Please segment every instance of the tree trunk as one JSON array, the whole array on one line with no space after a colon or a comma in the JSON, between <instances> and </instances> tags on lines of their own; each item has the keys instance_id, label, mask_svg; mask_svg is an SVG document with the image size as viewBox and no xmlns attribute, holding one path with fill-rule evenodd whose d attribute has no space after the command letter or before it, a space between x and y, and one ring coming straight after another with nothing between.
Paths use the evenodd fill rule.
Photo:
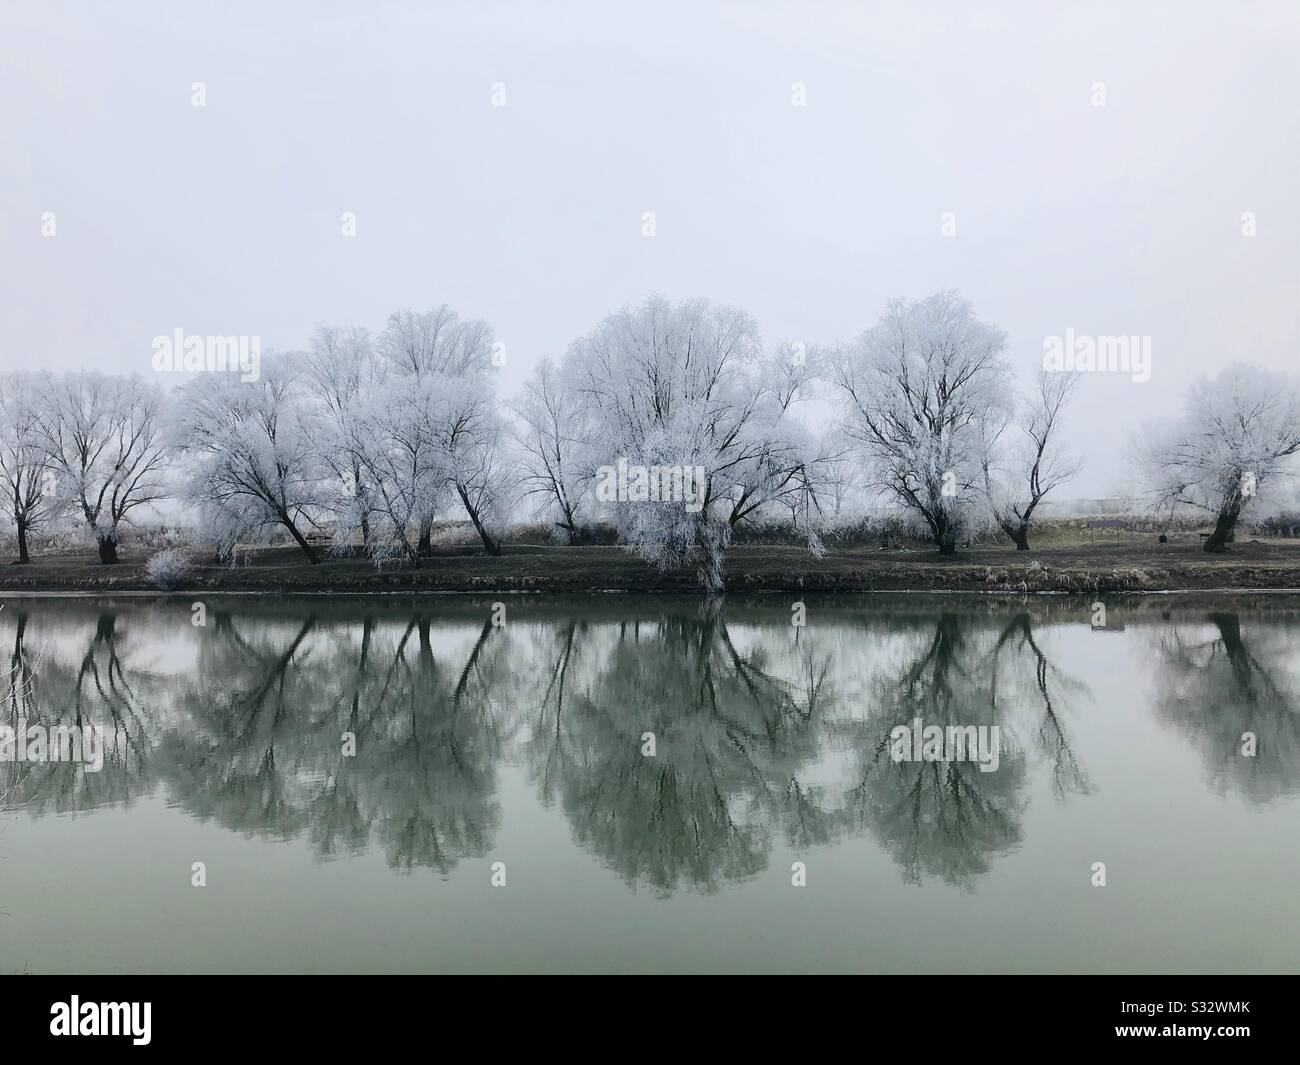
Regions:
<instances>
[{"instance_id":1,"label":"tree trunk","mask_svg":"<svg viewBox=\"0 0 1300 1065\"><path fill-rule=\"evenodd\" d=\"M29 551L27 539L27 526L25 520L21 519L17 521L17 538L19 550L19 564L26 564L30 563Z\"/></svg>"},{"instance_id":2,"label":"tree trunk","mask_svg":"<svg viewBox=\"0 0 1300 1065\"><path fill-rule=\"evenodd\" d=\"M284 524L307 557L310 564L314 565L318 563L319 559L315 551L298 529L292 520L286 516L281 519L282 523Z\"/></svg>"},{"instance_id":3,"label":"tree trunk","mask_svg":"<svg viewBox=\"0 0 1300 1065\"><path fill-rule=\"evenodd\" d=\"M369 556L372 546L372 536L369 515L372 509L369 498L369 494L362 482L362 474L358 465L354 463L352 468L353 484L360 511L360 526L362 537L364 553Z\"/></svg>"},{"instance_id":4,"label":"tree trunk","mask_svg":"<svg viewBox=\"0 0 1300 1065\"><path fill-rule=\"evenodd\" d=\"M417 550L412 544L406 532L405 528L401 528L395 531L401 547L401 557L405 560L410 561L415 568L421 568L421 558Z\"/></svg>"},{"instance_id":5,"label":"tree trunk","mask_svg":"<svg viewBox=\"0 0 1300 1065\"><path fill-rule=\"evenodd\" d=\"M998 525L1013 543L1018 551L1029 550L1028 534L1029 530L1029 523L1022 519L1014 521L1009 517L999 514L995 514Z\"/></svg>"},{"instance_id":6,"label":"tree trunk","mask_svg":"<svg viewBox=\"0 0 1300 1065\"><path fill-rule=\"evenodd\" d=\"M98 551L101 564L109 565L118 563L117 542L115 538L111 536L98 537Z\"/></svg>"},{"instance_id":7,"label":"tree trunk","mask_svg":"<svg viewBox=\"0 0 1300 1065\"><path fill-rule=\"evenodd\" d=\"M579 533L572 509L567 506L564 509L565 527L568 534L568 542L570 546L576 545L579 541Z\"/></svg>"},{"instance_id":8,"label":"tree trunk","mask_svg":"<svg viewBox=\"0 0 1300 1065\"><path fill-rule=\"evenodd\" d=\"M419 529L419 536L416 549L417 555L427 557L431 555L431 521L426 521L422 520Z\"/></svg>"},{"instance_id":9,"label":"tree trunk","mask_svg":"<svg viewBox=\"0 0 1300 1065\"><path fill-rule=\"evenodd\" d=\"M1232 505L1219 513L1214 530L1206 540L1202 550L1213 553L1221 553L1225 551L1225 546L1232 534L1240 509Z\"/></svg>"},{"instance_id":10,"label":"tree trunk","mask_svg":"<svg viewBox=\"0 0 1300 1065\"><path fill-rule=\"evenodd\" d=\"M957 551L957 527L943 512L939 512L931 521L932 530L938 551L942 555L955 555Z\"/></svg>"},{"instance_id":11,"label":"tree trunk","mask_svg":"<svg viewBox=\"0 0 1300 1065\"><path fill-rule=\"evenodd\" d=\"M502 552L500 543L494 539L481 523L477 516L472 516L472 520L487 553L493 556L500 556Z\"/></svg>"},{"instance_id":12,"label":"tree trunk","mask_svg":"<svg viewBox=\"0 0 1300 1065\"><path fill-rule=\"evenodd\" d=\"M501 556L501 548L499 542L495 541L482 523L478 512L471 504L467 494L461 486L457 484L457 490L467 514L470 518L488 554L494 556Z\"/></svg>"}]
</instances>

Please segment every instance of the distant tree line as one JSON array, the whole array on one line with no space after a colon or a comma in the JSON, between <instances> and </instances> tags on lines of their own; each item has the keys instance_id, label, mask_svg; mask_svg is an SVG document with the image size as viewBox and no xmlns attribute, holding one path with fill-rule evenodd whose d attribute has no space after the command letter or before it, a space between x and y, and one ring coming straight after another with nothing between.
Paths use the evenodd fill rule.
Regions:
<instances>
[{"instance_id":1,"label":"distant tree line","mask_svg":"<svg viewBox=\"0 0 1300 1065\"><path fill-rule=\"evenodd\" d=\"M287 535L314 564L324 543L358 546L378 564L398 560L417 567L431 554L435 523L454 514L471 524L487 553L500 554L503 531L523 512L545 519L569 544L583 542L594 523L609 523L626 548L663 567L694 565L705 588L721 588L723 559L735 529L783 514L815 554L824 551L819 533L854 489L881 495L922 527L941 553L952 554L975 522L993 523L1024 551L1044 499L1078 472L1081 460L1061 448L1059 428L1079 376L1041 370L1027 395L1016 395L1003 332L977 318L969 303L948 290L919 301L891 300L877 324L846 345L820 348L791 343L765 347L753 318L734 307L656 297L607 317L556 361L543 357L520 394L507 404L498 397L492 329L447 308L393 313L378 335L357 327L321 326L304 351L265 355L252 381L230 372L203 372L171 392L143 379L92 372L0 375L0 510L16 530L20 563L30 562L29 537L59 517L85 523L105 564L116 563L121 526L142 508L173 496L191 512L197 533L230 559L237 545ZM1205 550L1222 551L1240 517L1265 487L1285 478L1300 447L1300 396L1292 377L1234 364L1193 388L1179 420L1143 428L1137 442L1138 476L1153 508L1197 508L1214 523ZM688 499L663 494L656 471L701 471ZM815 395L832 404L837 416L813 428L801 402ZM619 494L602 491L620 469Z\"/></svg>"}]
</instances>

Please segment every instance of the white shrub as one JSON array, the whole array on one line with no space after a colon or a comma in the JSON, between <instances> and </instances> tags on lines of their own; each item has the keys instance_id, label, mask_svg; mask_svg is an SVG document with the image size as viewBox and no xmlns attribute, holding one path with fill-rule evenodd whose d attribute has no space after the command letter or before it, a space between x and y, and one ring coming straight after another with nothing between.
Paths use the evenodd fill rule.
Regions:
<instances>
[{"instance_id":1,"label":"white shrub","mask_svg":"<svg viewBox=\"0 0 1300 1065\"><path fill-rule=\"evenodd\" d=\"M180 548L172 547L159 552L150 558L146 565L146 571L149 578L161 590L174 590L191 574L193 567L188 554Z\"/></svg>"}]
</instances>

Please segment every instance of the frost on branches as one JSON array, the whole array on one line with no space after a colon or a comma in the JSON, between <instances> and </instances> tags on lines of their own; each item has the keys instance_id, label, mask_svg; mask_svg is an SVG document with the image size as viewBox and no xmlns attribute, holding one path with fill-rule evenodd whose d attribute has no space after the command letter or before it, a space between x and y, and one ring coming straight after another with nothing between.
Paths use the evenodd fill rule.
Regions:
<instances>
[{"instance_id":1,"label":"frost on branches","mask_svg":"<svg viewBox=\"0 0 1300 1065\"><path fill-rule=\"evenodd\" d=\"M873 485L925 523L940 553L952 555L983 494L983 424L992 411L1003 410L1009 390L1009 370L1003 358L1004 333L976 319L971 305L952 291L942 291L922 301L892 300L880 322L834 356L834 379L841 401L843 433L861 449L870 466Z\"/></svg>"},{"instance_id":2,"label":"frost on branches","mask_svg":"<svg viewBox=\"0 0 1300 1065\"><path fill-rule=\"evenodd\" d=\"M723 588L723 560L734 524L763 504L805 490L810 450L805 436L788 411L795 390L777 359L765 357L754 320L739 310L698 300L675 303L657 296L606 318L592 333L571 345L563 372L576 391L582 437L573 447L580 482L589 486L599 470L622 462L642 470L703 468L703 496L666 500L622 499L606 504L623 546L663 569L694 565L705 589Z\"/></svg>"},{"instance_id":3,"label":"frost on branches","mask_svg":"<svg viewBox=\"0 0 1300 1065\"><path fill-rule=\"evenodd\" d=\"M1241 514L1293 471L1292 461L1300 451L1300 393L1291 377L1238 363L1222 371L1215 379L1202 379L1191 388L1183 415L1174 422L1152 427L1137 445L1139 473L1156 506L1172 509L1182 505L1214 516L1215 526L1203 545L1206 552L1223 552Z\"/></svg>"}]
</instances>

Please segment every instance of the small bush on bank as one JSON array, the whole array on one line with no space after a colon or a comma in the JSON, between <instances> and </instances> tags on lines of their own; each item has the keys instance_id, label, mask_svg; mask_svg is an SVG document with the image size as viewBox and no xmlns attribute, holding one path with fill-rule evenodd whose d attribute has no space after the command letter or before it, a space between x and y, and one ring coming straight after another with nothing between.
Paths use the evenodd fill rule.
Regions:
<instances>
[{"instance_id":1,"label":"small bush on bank","mask_svg":"<svg viewBox=\"0 0 1300 1065\"><path fill-rule=\"evenodd\" d=\"M146 565L146 572L152 583L162 590L169 591L178 587L189 577L194 569L188 553L179 548L171 547L159 552L150 558Z\"/></svg>"}]
</instances>

